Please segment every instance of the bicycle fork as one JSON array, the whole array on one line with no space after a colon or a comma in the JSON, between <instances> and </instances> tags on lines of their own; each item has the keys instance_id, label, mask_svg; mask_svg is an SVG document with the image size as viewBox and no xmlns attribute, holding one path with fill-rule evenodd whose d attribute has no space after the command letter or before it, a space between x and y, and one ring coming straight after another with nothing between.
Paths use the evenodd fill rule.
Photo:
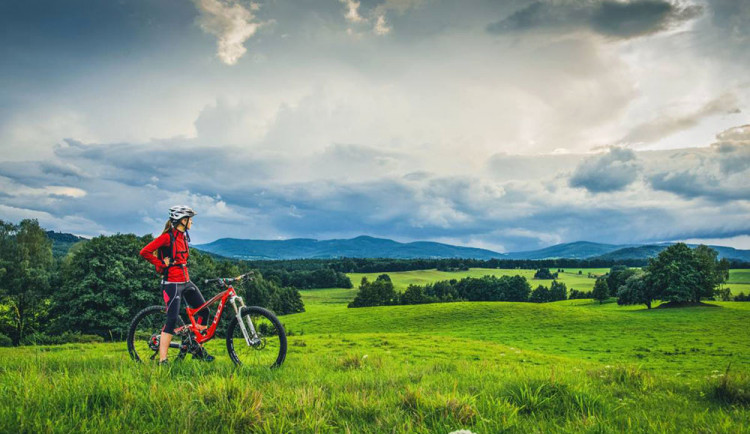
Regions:
<instances>
[{"instance_id":1,"label":"bicycle fork","mask_svg":"<svg viewBox=\"0 0 750 434\"><path fill-rule=\"evenodd\" d=\"M246 316L247 327L245 326L245 322L241 316L241 308L245 306L243 299L238 296L233 296L229 300L233 308L234 308L237 320L246 342L248 346L255 346L262 342L258 335L249 315ZM248 327L250 331L248 335Z\"/></svg>"}]
</instances>

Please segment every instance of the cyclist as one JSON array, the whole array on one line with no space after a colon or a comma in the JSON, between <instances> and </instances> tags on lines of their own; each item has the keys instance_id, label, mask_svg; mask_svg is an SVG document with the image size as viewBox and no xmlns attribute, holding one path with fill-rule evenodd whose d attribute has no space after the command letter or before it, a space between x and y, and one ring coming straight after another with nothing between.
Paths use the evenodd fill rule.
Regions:
<instances>
[{"instance_id":1,"label":"cyclist","mask_svg":"<svg viewBox=\"0 0 750 434\"><path fill-rule=\"evenodd\" d=\"M140 251L140 255L155 266L157 271L163 274L162 287L163 297L167 307L167 314L166 323L160 335L159 360L160 364L168 363L167 356L169 347L174 333L182 299L186 301L190 307L195 308L204 304L205 300L197 286L190 281L187 264L189 253L188 243L190 239L188 231L192 224L192 217L197 214L189 207L185 206L173 206L169 211L169 219L166 223L162 234L147 245ZM208 323L208 310L204 309L197 314L198 330L205 330ZM193 357L206 361L213 361L214 357L208 354L200 345Z\"/></svg>"}]
</instances>

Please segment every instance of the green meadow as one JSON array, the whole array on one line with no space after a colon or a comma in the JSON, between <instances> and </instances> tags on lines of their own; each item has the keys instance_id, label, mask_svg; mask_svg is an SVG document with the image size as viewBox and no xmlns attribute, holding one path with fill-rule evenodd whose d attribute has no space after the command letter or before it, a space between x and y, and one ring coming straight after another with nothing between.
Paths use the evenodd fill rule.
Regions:
<instances>
[{"instance_id":1,"label":"green meadow","mask_svg":"<svg viewBox=\"0 0 750 434\"><path fill-rule=\"evenodd\" d=\"M750 302L710 302L718 307L659 309L575 300L544 304L495 302L453 303L347 309L357 289L301 290L307 312L281 317L290 335L287 360L280 369L233 368L222 340L211 341L207 347L218 359L210 365L191 360L165 368L130 362L124 343L0 348L0 432L179 432L205 430L223 432L448 432L464 429L474 433L525 432L748 432L750 428ZM452 273L429 270L389 274L398 289L437 280L492 274L521 274L531 278L533 270L472 270ZM588 291L594 285L587 273L602 274L607 270L575 269L560 275L569 288ZM750 281L750 273L733 270L731 278L738 284ZM356 286L363 275L351 274Z\"/></svg>"}]
</instances>

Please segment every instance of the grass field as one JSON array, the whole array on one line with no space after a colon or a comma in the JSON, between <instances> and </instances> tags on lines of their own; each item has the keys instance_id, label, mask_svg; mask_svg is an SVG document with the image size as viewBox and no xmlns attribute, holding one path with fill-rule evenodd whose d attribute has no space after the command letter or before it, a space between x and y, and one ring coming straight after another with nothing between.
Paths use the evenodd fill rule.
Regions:
<instances>
[{"instance_id":1,"label":"grass field","mask_svg":"<svg viewBox=\"0 0 750 434\"><path fill-rule=\"evenodd\" d=\"M475 433L516 432L741 432L750 431L750 303L716 302L716 308L654 309L578 300L538 305L526 303L456 303L347 309L357 290L327 289L303 291L307 312L281 317L291 334L287 363L280 369L233 369L222 341L212 341L207 347L218 359L210 366L190 360L165 369L130 362L124 343L0 349L0 432L57 432L86 431L177 432L202 430L232 432L447 432L464 428ZM389 273L398 287L460 273L419 272Z\"/></svg>"},{"instance_id":2,"label":"grass field","mask_svg":"<svg viewBox=\"0 0 750 434\"><path fill-rule=\"evenodd\" d=\"M441 280L460 279L464 277L481 277L485 275L520 275L526 277L533 289L540 285L549 287L551 280L538 280L533 278L535 270L511 269L488 269L474 268L467 271L444 272L435 270L420 270L405 272L392 272L388 273L392 280L397 291L402 292L409 284L422 285L427 283ZM596 278L607 273L610 268L591 268L585 269L571 268L559 273L558 280L566 284L568 290L574 289L585 292L590 292L593 288ZM723 286L731 288L733 295L742 292L746 294L750 293L750 270L732 269L727 283ZM366 277L371 281L382 273L349 273L350 278L355 287L359 286L362 277Z\"/></svg>"}]
</instances>

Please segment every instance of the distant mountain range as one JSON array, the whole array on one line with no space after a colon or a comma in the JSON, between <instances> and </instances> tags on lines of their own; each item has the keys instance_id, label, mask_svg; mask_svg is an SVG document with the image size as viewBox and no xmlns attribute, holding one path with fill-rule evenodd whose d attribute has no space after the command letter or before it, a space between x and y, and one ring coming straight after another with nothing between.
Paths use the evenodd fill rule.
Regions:
<instances>
[{"instance_id":1,"label":"distant mountain range","mask_svg":"<svg viewBox=\"0 0 750 434\"><path fill-rule=\"evenodd\" d=\"M391 240L366 236L360 236L350 239L317 240L304 238L283 240L255 240L223 238L207 244L193 245L198 249L230 258L249 259L282 259L350 257L355 258L470 258L482 259L505 258L504 254L484 249L456 246L434 242L420 242L402 243Z\"/></svg>"},{"instance_id":2,"label":"distant mountain range","mask_svg":"<svg viewBox=\"0 0 750 434\"><path fill-rule=\"evenodd\" d=\"M283 259L348 257L357 258L454 258L535 260L563 258L567 259L642 260L655 256L670 245L670 243L651 245L614 245L582 241L555 245L539 250L504 253L484 249L456 246L434 242L420 242L402 243L388 239L360 236L352 239L317 240L313 239L255 240L223 238L207 244L194 245L198 249L222 256L241 259ZM750 250L738 250L730 247L710 246L716 250L721 258L750 262Z\"/></svg>"},{"instance_id":3,"label":"distant mountain range","mask_svg":"<svg viewBox=\"0 0 750 434\"><path fill-rule=\"evenodd\" d=\"M537 250L503 253L485 249L457 246L441 243L424 241L403 243L388 239L365 236L349 239L316 240L303 238L282 240L257 240L224 238L205 244L194 245L193 247L213 255L237 259L260 260L299 259L303 258L322 259L343 257L360 258L391 258L398 259L431 258L439 259L446 258L499 259L524 260L558 259L619 260L644 260L656 256L673 243L641 245L616 245L582 241L559 244ZM66 254L72 245L87 238L65 233L48 231L47 235L53 241L53 252L56 256ZM719 257L739 261L750 262L750 250L740 250L729 247L717 246L710 246L719 253Z\"/></svg>"}]
</instances>

